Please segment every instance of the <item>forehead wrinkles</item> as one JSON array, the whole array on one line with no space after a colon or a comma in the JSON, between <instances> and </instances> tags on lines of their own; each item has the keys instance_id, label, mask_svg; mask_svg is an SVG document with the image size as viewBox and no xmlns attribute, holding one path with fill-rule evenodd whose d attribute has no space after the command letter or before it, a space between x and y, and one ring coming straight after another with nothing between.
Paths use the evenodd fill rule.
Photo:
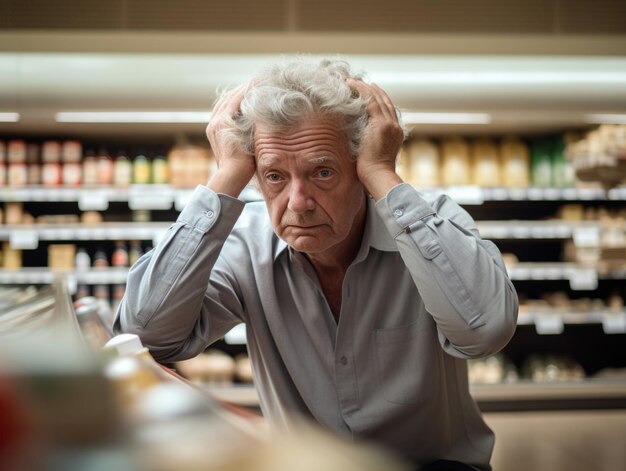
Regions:
<instances>
[{"instance_id":1,"label":"forehead wrinkles","mask_svg":"<svg viewBox=\"0 0 626 471\"><path fill-rule=\"evenodd\" d=\"M290 132L275 132L260 130L255 133L255 147L257 154L272 150L276 150L295 151L307 148L315 148L319 147L337 151L341 151L336 147L347 145L346 139L342 132L336 127L328 125L322 125Z\"/></svg>"}]
</instances>

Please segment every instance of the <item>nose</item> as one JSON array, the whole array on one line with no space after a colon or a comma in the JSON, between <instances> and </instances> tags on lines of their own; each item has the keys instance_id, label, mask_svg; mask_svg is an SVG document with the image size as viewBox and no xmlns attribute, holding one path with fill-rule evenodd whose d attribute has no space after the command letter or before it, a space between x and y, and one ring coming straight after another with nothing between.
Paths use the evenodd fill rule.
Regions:
<instances>
[{"instance_id":1,"label":"nose","mask_svg":"<svg viewBox=\"0 0 626 471\"><path fill-rule=\"evenodd\" d=\"M289 200L287 208L295 213L302 213L308 211L313 210L315 206L315 202L310 193L307 183L301 180L293 179L290 184Z\"/></svg>"}]
</instances>

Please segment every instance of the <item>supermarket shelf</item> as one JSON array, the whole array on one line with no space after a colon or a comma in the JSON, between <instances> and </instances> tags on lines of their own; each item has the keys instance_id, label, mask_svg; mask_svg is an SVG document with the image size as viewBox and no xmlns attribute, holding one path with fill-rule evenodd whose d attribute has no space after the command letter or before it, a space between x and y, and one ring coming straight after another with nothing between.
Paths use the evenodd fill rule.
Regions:
<instances>
[{"instance_id":1,"label":"supermarket shelf","mask_svg":"<svg viewBox=\"0 0 626 471\"><path fill-rule=\"evenodd\" d=\"M439 193L445 193L460 204L476 205L489 201L582 201L626 200L626 186L618 187L607 191L599 187L544 187L510 188L503 187L483 188L475 186L450 186L452 187L420 189L426 193L434 192Z\"/></svg>"},{"instance_id":2,"label":"supermarket shelf","mask_svg":"<svg viewBox=\"0 0 626 471\"><path fill-rule=\"evenodd\" d=\"M563 333L565 325L601 324L606 334L622 334L626 333L626 310L607 310L587 312L576 312L559 309L547 309L543 310L522 310L518 316L518 325L535 325L537 333L551 335Z\"/></svg>"},{"instance_id":3,"label":"supermarket shelf","mask_svg":"<svg viewBox=\"0 0 626 471\"><path fill-rule=\"evenodd\" d=\"M597 268L580 265L575 263L559 262L519 262L507 267L507 271L511 280L518 281L522 281L535 280L539 281L558 280L569 280L572 290L588 290L597 289L598 279L626 279L626 268L610 270L599 272Z\"/></svg>"},{"instance_id":4,"label":"supermarket shelf","mask_svg":"<svg viewBox=\"0 0 626 471\"><path fill-rule=\"evenodd\" d=\"M78 188L32 186L22 187L8 187L0 188L0 201L9 202L77 202L81 210L103 211L107 209L110 202L127 202L131 210L166 210L174 208L179 211L183 208L193 193L194 188L175 188L169 185L153 184L146 185L132 185L128 187L108 187ZM253 187L247 187L240 197L244 202L261 199L258 193Z\"/></svg>"},{"instance_id":5,"label":"supermarket shelf","mask_svg":"<svg viewBox=\"0 0 626 471\"><path fill-rule=\"evenodd\" d=\"M27 267L17 270L0 270L0 284L50 284L60 277L65 277L70 288L78 284L96 285L99 284L121 284L126 283L129 269L125 267L116 268L118 267L101 268L86 270L55 270L43 267Z\"/></svg>"},{"instance_id":6,"label":"supermarket shelf","mask_svg":"<svg viewBox=\"0 0 626 471\"><path fill-rule=\"evenodd\" d=\"M15 202L78 202L87 209L102 210L107 208L97 209L111 202L128 202L139 209L168 209L173 206L180 211L193 192L192 188L175 188L168 185L148 184L150 185L132 185L126 188L109 187L77 188L32 186L22 187L8 187L0 188L0 201ZM433 188L420 188L425 193L444 192L461 204L480 204L486 201L524 201L563 200L567 201L626 200L626 186L614 188L608 191L598 187L579 188L571 187L544 187L510 188L503 187L483 188L476 186L452 186ZM248 186L242 195L243 200L259 200L261 195L253 188Z\"/></svg>"},{"instance_id":7,"label":"supermarket shelf","mask_svg":"<svg viewBox=\"0 0 626 471\"><path fill-rule=\"evenodd\" d=\"M484 220L476 222L477 226L482 237L488 239L566 239L573 238L577 246L599 246L602 226L601 222L591 221L579 221L573 222L557 220L536 221L518 220L494 221L487 221Z\"/></svg>"},{"instance_id":8,"label":"supermarket shelf","mask_svg":"<svg viewBox=\"0 0 626 471\"><path fill-rule=\"evenodd\" d=\"M170 222L148 222L134 223L127 223L69 224L0 225L0 240L8 240L13 249L36 249L39 241L76 241L99 240L149 240L155 243L161 238L171 224Z\"/></svg>"},{"instance_id":9,"label":"supermarket shelf","mask_svg":"<svg viewBox=\"0 0 626 471\"><path fill-rule=\"evenodd\" d=\"M502 384L470 384L470 390L473 396L477 401L482 411L582 409L626 408L626 381L583 380L579 381L537 383L533 382L525 382ZM213 396L221 400L242 406L251 407L258 407L258 393L253 385L237 385L228 386L214 385L207 385L206 390Z\"/></svg>"},{"instance_id":10,"label":"supermarket shelf","mask_svg":"<svg viewBox=\"0 0 626 471\"><path fill-rule=\"evenodd\" d=\"M620 380L597 380L538 382L524 382L504 384L470 384L470 390L483 412L519 411L524 410L561 410L622 409L626 408L626 381Z\"/></svg>"}]
</instances>

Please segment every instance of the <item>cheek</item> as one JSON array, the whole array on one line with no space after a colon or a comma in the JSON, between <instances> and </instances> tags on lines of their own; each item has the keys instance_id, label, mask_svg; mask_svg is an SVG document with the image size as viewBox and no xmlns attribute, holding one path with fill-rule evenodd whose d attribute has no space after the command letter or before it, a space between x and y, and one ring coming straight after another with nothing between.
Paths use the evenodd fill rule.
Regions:
<instances>
[{"instance_id":1,"label":"cheek","mask_svg":"<svg viewBox=\"0 0 626 471\"><path fill-rule=\"evenodd\" d=\"M284 213L287 206L286 203L282 203L279 198L266 198L266 204L267 208L272 224L274 228L278 229Z\"/></svg>"}]
</instances>

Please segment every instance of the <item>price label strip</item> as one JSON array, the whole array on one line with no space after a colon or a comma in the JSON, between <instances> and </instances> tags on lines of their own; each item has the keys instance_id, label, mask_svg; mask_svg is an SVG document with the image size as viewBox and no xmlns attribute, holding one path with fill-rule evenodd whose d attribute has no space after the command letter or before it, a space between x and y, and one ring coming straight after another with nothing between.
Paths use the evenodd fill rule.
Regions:
<instances>
[{"instance_id":1,"label":"price label strip","mask_svg":"<svg viewBox=\"0 0 626 471\"><path fill-rule=\"evenodd\" d=\"M570 286L572 290L593 290L597 289L598 285L598 278L597 271L591 268L585 269L575 269L571 270L569 274L569 278Z\"/></svg>"},{"instance_id":2,"label":"price label strip","mask_svg":"<svg viewBox=\"0 0 626 471\"><path fill-rule=\"evenodd\" d=\"M562 316L557 314L541 314L535 316L535 325L537 333L541 335L556 335L561 334L564 330L564 325Z\"/></svg>"},{"instance_id":3,"label":"price label strip","mask_svg":"<svg viewBox=\"0 0 626 471\"><path fill-rule=\"evenodd\" d=\"M160 186L156 188L151 188L150 185L131 187L129 194L129 208L132 210L166 210L171 209L174 201L174 195L171 189Z\"/></svg>"},{"instance_id":4,"label":"price label strip","mask_svg":"<svg viewBox=\"0 0 626 471\"><path fill-rule=\"evenodd\" d=\"M109 205L108 193L104 190L83 190L79 196L78 205L80 210L85 211L103 211L108 209Z\"/></svg>"},{"instance_id":5,"label":"price label strip","mask_svg":"<svg viewBox=\"0 0 626 471\"><path fill-rule=\"evenodd\" d=\"M626 312L612 313L608 312L602 314L602 323L603 329L606 334L621 334L626 333Z\"/></svg>"},{"instance_id":6,"label":"price label strip","mask_svg":"<svg viewBox=\"0 0 626 471\"><path fill-rule=\"evenodd\" d=\"M451 186L446 189L446 194L456 202L459 204L476 205L484 204L484 197L482 188L475 186Z\"/></svg>"},{"instance_id":7,"label":"price label strip","mask_svg":"<svg viewBox=\"0 0 626 471\"><path fill-rule=\"evenodd\" d=\"M589 227L582 227L574 229L573 234L573 239L575 246L583 248L587 247L594 248L600 246L600 232L599 227L595 226Z\"/></svg>"},{"instance_id":8,"label":"price label strip","mask_svg":"<svg viewBox=\"0 0 626 471\"><path fill-rule=\"evenodd\" d=\"M10 247L14 249L23 250L29 250L36 249L38 246L39 239L37 231L33 230L20 229L16 230L12 230L9 237Z\"/></svg>"}]
</instances>

